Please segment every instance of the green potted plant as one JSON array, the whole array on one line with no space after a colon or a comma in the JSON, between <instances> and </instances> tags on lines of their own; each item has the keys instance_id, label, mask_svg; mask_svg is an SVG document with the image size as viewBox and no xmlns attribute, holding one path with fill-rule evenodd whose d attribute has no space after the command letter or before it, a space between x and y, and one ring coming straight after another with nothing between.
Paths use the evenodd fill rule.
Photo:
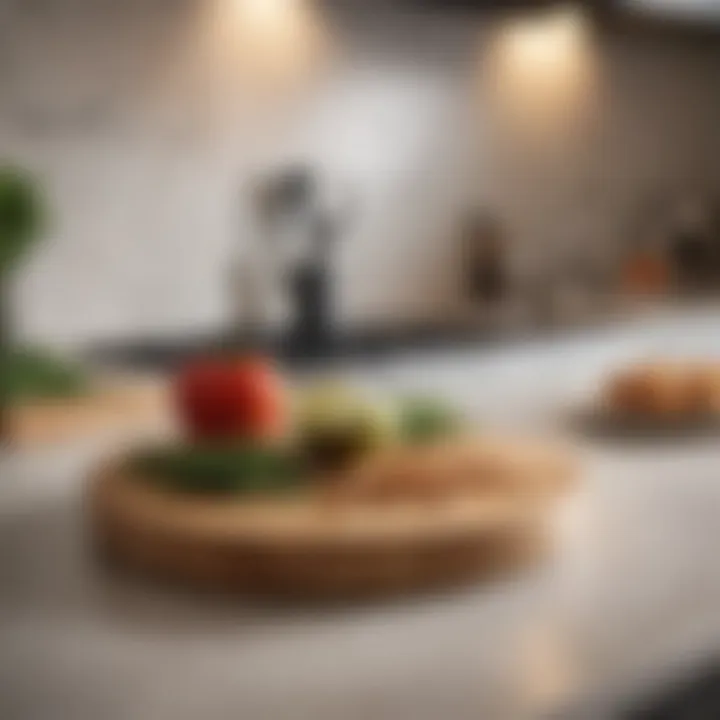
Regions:
<instances>
[{"instance_id":1,"label":"green potted plant","mask_svg":"<svg viewBox=\"0 0 720 720\"><path fill-rule=\"evenodd\" d=\"M9 431L8 412L10 405L17 400L29 397L59 396L76 393L80 387L81 377L79 370L53 358L47 353L17 347L14 331L11 303L11 279L13 274L35 244L41 239L46 223L47 216L44 195L39 183L31 174L16 166L0 164L0 438L6 439Z\"/></svg>"}]
</instances>

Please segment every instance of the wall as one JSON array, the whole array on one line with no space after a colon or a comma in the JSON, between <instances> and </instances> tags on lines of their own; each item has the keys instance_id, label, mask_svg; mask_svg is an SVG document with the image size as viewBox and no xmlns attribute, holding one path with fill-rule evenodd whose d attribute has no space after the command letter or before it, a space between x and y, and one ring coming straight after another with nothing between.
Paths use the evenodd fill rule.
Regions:
<instances>
[{"instance_id":1,"label":"wall","mask_svg":"<svg viewBox=\"0 0 720 720\"><path fill-rule=\"evenodd\" d=\"M206 331L224 325L233 311L227 288L232 259L253 244L246 200L249 179L266 165L287 158L310 158L329 176L352 185L361 195L361 213L337 251L338 313L342 323L422 321L457 317L464 310L457 226L462 210L473 202L489 203L503 217L514 243L518 272L535 271L566 246L610 257L623 246L638 199L650 191L696 186L720 188L720 92L720 51L651 37L555 38L550 51L521 24L493 26L454 17L428 18L390 10L388 2L363 15L334 7L319 9L298 0L32 0L0 0L0 155L29 165L46 179L56 221L50 241L21 274L16 292L21 328L30 339L73 344L102 339Z\"/></svg>"}]
</instances>

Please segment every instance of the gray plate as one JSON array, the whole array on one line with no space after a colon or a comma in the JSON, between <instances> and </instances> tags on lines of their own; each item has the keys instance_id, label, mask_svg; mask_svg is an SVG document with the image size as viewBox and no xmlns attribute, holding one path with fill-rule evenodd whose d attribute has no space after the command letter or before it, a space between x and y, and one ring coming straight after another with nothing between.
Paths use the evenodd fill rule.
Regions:
<instances>
[{"instance_id":1,"label":"gray plate","mask_svg":"<svg viewBox=\"0 0 720 720\"><path fill-rule=\"evenodd\" d=\"M617 441L656 441L660 440L705 437L716 434L720 436L720 415L713 413L704 413L680 418L676 417L661 418L655 415L620 414L611 412L598 407L585 407L572 410L569 414L569 423L574 430L593 438Z\"/></svg>"}]
</instances>

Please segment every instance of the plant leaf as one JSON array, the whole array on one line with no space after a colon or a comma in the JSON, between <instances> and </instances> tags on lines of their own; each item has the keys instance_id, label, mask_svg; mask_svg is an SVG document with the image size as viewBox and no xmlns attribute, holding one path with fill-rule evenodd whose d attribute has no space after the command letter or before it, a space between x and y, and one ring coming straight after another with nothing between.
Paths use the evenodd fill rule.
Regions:
<instances>
[{"instance_id":1,"label":"plant leaf","mask_svg":"<svg viewBox=\"0 0 720 720\"><path fill-rule=\"evenodd\" d=\"M18 168L6 165L0 167L0 273L9 270L28 250L31 245L39 238L44 220L43 202L39 186L33 177Z\"/></svg>"}]
</instances>

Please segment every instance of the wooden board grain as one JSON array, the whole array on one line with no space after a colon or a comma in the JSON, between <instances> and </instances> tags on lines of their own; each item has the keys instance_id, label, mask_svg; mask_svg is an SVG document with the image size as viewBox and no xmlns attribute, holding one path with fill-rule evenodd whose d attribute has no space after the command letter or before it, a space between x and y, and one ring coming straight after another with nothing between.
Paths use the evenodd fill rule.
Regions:
<instances>
[{"instance_id":1,"label":"wooden board grain","mask_svg":"<svg viewBox=\"0 0 720 720\"><path fill-rule=\"evenodd\" d=\"M523 500L508 493L457 497L440 502L329 503L316 493L279 500L262 499L200 498L161 489L123 469L123 464L110 464L97 472L89 486L87 505L93 536L106 557L151 576L202 589L231 591L246 594L324 598L354 598L451 585L475 580L516 569L542 557L553 543L556 498Z\"/></svg>"},{"instance_id":2,"label":"wooden board grain","mask_svg":"<svg viewBox=\"0 0 720 720\"><path fill-rule=\"evenodd\" d=\"M133 430L144 428L153 428L168 422L168 411L165 385L158 381L137 381L125 379L98 383L93 391L87 395L71 399L26 402L11 408L9 421L11 443L22 448L50 445L98 435L108 431Z\"/></svg>"}]
</instances>

